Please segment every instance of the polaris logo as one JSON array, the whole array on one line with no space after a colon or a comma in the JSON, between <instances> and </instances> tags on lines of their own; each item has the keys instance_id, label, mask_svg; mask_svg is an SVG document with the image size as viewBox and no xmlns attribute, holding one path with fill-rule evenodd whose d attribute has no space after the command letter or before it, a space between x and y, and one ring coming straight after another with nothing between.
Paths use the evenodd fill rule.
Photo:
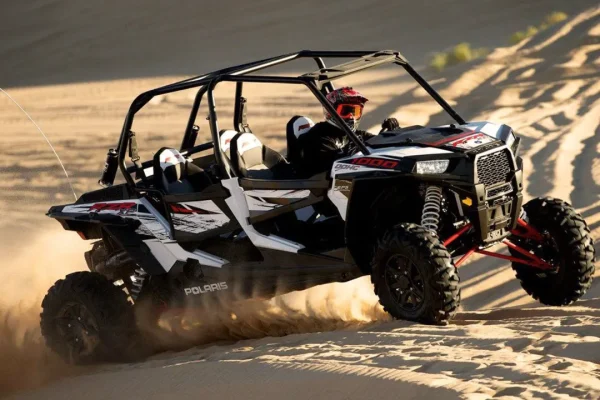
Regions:
<instances>
[{"instance_id":1,"label":"polaris logo","mask_svg":"<svg viewBox=\"0 0 600 400\"><path fill-rule=\"evenodd\" d=\"M184 289L186 296L191 295L195 295L204 294L208 292L220 291L228 289L227 282L218 282L220 283L209 284L202 286L195 286Z\"/></svg>"},{"instance_id":2,"label":"polaris logo","mask_svg":"<svg viewBox=\"0 0 600 400\"><path fill-rule=\"evenodd\" d=\"M348 191L350 190L350 186L348 185L336 185L334 188L334 190L343 191Z\"/></svg>"}]
</instances>

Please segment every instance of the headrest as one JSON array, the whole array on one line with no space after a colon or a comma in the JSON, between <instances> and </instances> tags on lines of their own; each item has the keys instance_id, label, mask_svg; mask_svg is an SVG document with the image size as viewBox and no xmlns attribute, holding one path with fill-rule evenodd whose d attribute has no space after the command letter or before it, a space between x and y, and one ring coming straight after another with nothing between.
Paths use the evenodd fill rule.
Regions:
<instances>
[{"instance_id":1,"label":"headrest","mask_svg":"<svg viewBox=\"0 0 600 400\"><path fill-rule=\"evenodd\" d=\"M243 156L247 152L253 149L258 148L262 148L262 144L254 134L250 133L241 133L236 142L237 146L237 151L240 156Z\"/></svg>"},{"instance_id":2,"label":"headrest","mask_svg":"<svg viewBox=\"0 0 600 400\"><path fill-rule=\"evenodd\" d=\"M181 163L185 163L186 159L175 149L171 148L164 148L158 151L158 156L159 156L158 160L160 164L161 169L165 170L168 167L176 165Z\"/></svg>"},{"instance_id":3,"label":"headrest","mask_svg":"<svg viewBox=\"0 0 600 400\"><path fill-rule=\"evenodd\" d=\"M310 118L302 116L294 116L288 123L288 130L290 130L293 135L297 138L311 129L315 124Z\"/></svg>"},{"instance_id":4,"label":"headrest","mask_svg":"<svg viewBox=\"0 0 600 400\"><path fill-rule=\"evenodd\" d=\"M236 173L243 173L253 167L263 163L263 145L253 133L240 133L234 137L234 138L231 142L231 156L232 166Z\"/></svg>"},{"instance_id":5,"label":"headrest","mask_svg":"<svg viewBox=\"0 0 600 400\"><path fill-rule=\"evenodd\" d=\"M286 124L287 152L287 158L292 162L298 162L300 156L298 146L298 138L302 135L309 131L315 124L312 120L306 117L302 116L295 116Z\"/></svg>"},{"instance_id":6,"label":"headrest","mask_svg":"<svg viewBox=\"0 0 600 400\"><path fill-rule=\"evenodd\" d=\"M163 147L156 154L153 161L154 167L154 178L157 184L171 183L180 180L185 170L186 159L175 149ZM161 169L162 173L156 170Z\"/></svg>"},{"instance_id":7,"label":"headrest","mask_svg":"<svg viewBox=\"0 0 600 400\"><path fill-rule=\"evenodd\" d=\"M233 130L223 130L221 131L220 132L220 144L221 150L226 156L230 158L230 143L233 138L238 132L237 132Z\"/></svg>"}]
</instances>

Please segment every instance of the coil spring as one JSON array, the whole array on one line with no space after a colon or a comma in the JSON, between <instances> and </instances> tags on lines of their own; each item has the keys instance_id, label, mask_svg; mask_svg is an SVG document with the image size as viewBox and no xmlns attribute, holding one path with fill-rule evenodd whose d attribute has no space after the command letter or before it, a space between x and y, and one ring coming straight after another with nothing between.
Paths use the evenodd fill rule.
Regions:
<instances>
[{"instance_id":1,"label":"coil spring","mask_svg":"<svg viewBox=\"0 0 600 400\"><path fill-rule=\"evenodd\" d=\"M425 199L422 214L421 225L426 228L435 232L437 232L439 224L442 197L442 191L441 187L435 186L428 186L425 195Z\"/></svg>"},{"instance_id":2,"label":"coil spring","mask_svg":"<svg viewBox=\"0 0 600 400\"><path fill-rule=\"evenodd\" d=\"M136 300L140 293L146 276L147 274L143 269L139 268L134 270L134 274L131 278L131 282L132 286L131 291L131 296L134 301Z\"/></svg>"}]
</instances>

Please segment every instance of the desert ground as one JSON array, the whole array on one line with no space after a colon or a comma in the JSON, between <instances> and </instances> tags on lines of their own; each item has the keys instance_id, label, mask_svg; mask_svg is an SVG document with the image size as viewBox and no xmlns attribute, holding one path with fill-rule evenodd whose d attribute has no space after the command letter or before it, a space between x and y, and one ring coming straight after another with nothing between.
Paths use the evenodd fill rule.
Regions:
<instances>
[{"instance_id":1,"label":"desert ground","mask_svg":"<svg viewBox=\"0 0 600 400\"><path fill-rule=\"evenodd\" d=\"M85 268L82 254L90 245L43 215L50 205L72 202L73 195L53 153L27 117L4 94L0 92L0 233L2 256L0 288L0 392L14 399L107 398L129 397L150 399L203 397L210 398L356 398L369 395L381 398L549 399L600 398L600 278L580 302L565 308L541 307L521 289L508 262L474 257L460 269L463 302L459 314L446 326L427 326L389 319L378 304L367 277L343 284L327 285L265 301L250 301L231 313L212 318L209 329L188 334L180 340L195 344L187 350L162 353L138 363L77 368L64 365L45 349L37 327L40 300L49 286L67 273ZM581 6L568 20L512 47L497 47L487 58L450 68L440 74L423 69L440 93L469 121L486 120L507 123L521 135L526 177L525 200L538 196L556 196L573 204L587 221L595 238L600 236L600 6L583 11L590 3L573 1L568 7ZM75 68L72 77L56 66L59 55L50 50L46 50L51 67L46 81L36 73L41 66L18 64L13 58L0 76L15 84L4 88L34 119L51 140L69 173L76 194L95 188L107 149L115 146L125 113L133 98L141 92L183 78L191 72L178 61L165 75L163 65L150 58L151 67L139 75L131 61L125 61L121 76ZM425 124L439 125L451 122L417 85L395 70L383 69L351 77L347 82L370 97L363 127L374 130L383 117L395 116L402 125ZM293 87L248 87L250 125L255 133L272 147L285 152L285 124L292 115L303 114L319 121L321 113L308 92ZM184 91L153 100L136 119L134 127L141 139L142 156L148 157L159 147L179 143L194 92ZM231 88L224 85L216 94L223 128L231 118ZM287 51L281 43L253 54L246 48L233 63ZM498 26L491 24L489 38L478 24L472 29L491 42L476 44L500 46ZM527 25L527 6L509 23L519 29ZM202 108L197 119L201 126L200 140L209 140ZM434 37L422 39L427 51L434 50ZM479 21L491 21L498 15L478 13ZM25 35L18 39L35 43L36 38ZM411 58L403 47L384 42L381 47L399 47ZM251 38L257 25L247 22ZM207 68L225 66L212 61L206 63ZM28 10L13 9L16 18ZM442 47L456 43L445 37ZM99 69L107 61L98 56ZM32 9L43 3L31 2Z\"/></svg>"}]
</instances>

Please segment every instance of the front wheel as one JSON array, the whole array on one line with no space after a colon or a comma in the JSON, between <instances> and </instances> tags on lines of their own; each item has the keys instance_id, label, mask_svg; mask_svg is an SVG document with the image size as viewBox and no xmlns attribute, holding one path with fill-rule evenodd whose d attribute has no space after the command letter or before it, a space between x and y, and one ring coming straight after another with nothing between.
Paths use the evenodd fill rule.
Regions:
<instances>
[{"instance_id":1,"label":"front wheel","mask_svg":"<svg viewBox=\"0 0 600 400\"><path fill-rule=\"evenodd\" d=\"M542 242L514 235L511 238L516 244L554 265L557 269L550 271L542 271L520 263L513 262L512 266L524 290L535 299L545 305L558 306L568 305L583 296L591 285L595 269L594 263L595 257L595 252L589 228L584 220L571 205L559 199L547 198L537 198L530 201L523 206L525 221L539 232L543 238ZM513 257L520 257L519 253L511 250Z\"/></svg>"},{"instance_id":2,"label":"front wheel","mask_svg":"<svg viewBox=\"0 0 600 400\"><path fill-rule=\"evenodd\" d=\"M380 301L385 310L395 318L430 324L442 324L451 318L457 310L460 302L460 294L459 279L456 268L448 251L433 232L421 226L413 224L400 224L386 232L376 245L372 266L371 278Z\"/></svg>"}]
</instances>

